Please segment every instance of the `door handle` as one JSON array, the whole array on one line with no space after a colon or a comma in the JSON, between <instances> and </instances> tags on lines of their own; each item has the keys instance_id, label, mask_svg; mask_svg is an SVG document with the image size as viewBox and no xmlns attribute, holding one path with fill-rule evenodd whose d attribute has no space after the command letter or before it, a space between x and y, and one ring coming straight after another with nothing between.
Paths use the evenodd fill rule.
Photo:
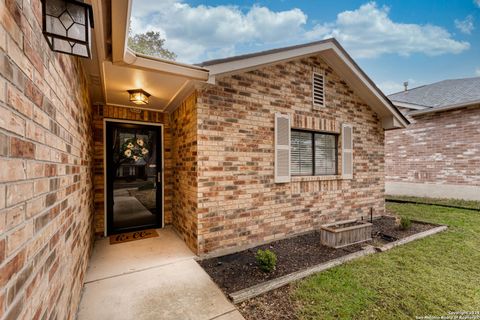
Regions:
<instances>
[{"instance_id":1,"label":"door handle","mask_svg":"<svg viewBox=\"0 0 480 320\"><path fill-rule=\"evenodd\" d=\"M157 183L161 183L161 172L157 172Z\"/></svg>"}]
</instances>

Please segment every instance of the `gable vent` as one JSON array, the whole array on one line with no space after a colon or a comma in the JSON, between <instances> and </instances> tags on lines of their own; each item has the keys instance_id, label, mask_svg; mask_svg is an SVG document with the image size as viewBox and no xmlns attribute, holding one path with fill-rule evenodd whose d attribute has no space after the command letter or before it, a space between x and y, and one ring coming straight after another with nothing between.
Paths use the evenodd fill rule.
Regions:
<instances>
[{"instance_id":1,"label":"gable vent","mask_svg":"<svg viewBox=\"0 0 480 320\"><path fill-rule=\"evenodd\" d=\"M324 107L325 105L324 84L324 75L319 73L314 72L313 75L313 82L312 86L313 98L313 107Z\"/></svg>"}]
</instances>

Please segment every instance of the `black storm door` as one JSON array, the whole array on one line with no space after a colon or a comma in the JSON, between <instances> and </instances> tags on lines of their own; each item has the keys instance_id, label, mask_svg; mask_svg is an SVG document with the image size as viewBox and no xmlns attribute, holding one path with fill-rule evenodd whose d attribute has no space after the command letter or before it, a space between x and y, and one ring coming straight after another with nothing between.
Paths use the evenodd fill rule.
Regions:
<instances>
[{"instance_id":1,"label":"black storm door","mask_svg":"<svg viewBox=\"0 0 480 320\"><path fill-rule=\"evenodd\" d=\"M162 166L161 127L148 125L123 123L106 121L106 154L107 190L106 194L107 208L107 234L113 234L130 231L161 227L162 221Z\"/></svg>"}]
</instances>

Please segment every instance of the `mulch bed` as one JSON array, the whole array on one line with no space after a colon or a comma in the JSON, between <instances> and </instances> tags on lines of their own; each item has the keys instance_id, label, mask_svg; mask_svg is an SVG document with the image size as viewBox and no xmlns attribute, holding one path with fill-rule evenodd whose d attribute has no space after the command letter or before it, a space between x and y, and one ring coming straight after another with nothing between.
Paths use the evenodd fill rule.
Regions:
<instances>
[{"instance_id":1,"label":"mulch bed","mask_svg":"<svg viewBox=\"0 0 480 320\"><path fill-rule=\"evenodd\" d=\"M306 234L278 241L233 254L201 261L199 263L210 276L224 292L230 293L297 271L361 250L364 245L360 244L354 245L339 249L336 249L321 245L319 232L312 232ZM258 249L269 249L275 252L277 256L277 269L270 273L263 272L257 265L255 258L255 254Z\"/></svg>"},{"instance_id":2,"label":"mulch bed","mask_svg":"<svg viewBox=\"0 0 480 320\"><path fill-rule=\"evenodd\" d=\"M256 297L247 301L242 302L237 305L238 309L247 320L294 320L298 319L295 311L299 308L291 297L295 289L294 285L287 285Z\"/></svg>"},{"instance_id":3,"label":"mulch bed","mask_svg":"<svg viewBox=\"0 0 480 320\"><path fill-rule=\"evenodd\" d=\"M295 284L289 284L289 285L270 291L261 295L238 304L237 307L244 317L248 320L293 320L298 319L296 312L299 307L298 303L292 297L295 288ZM399 230L395 223L395 219L391 217L383 217L373 220L372 236L372 240L364 244L379 245L390 242L382 238L382 234L399 240L414 234L419 233L436 227L438 226L433 224L412 222L410 230ZM224 289L223 282L235 288L235 280L244 281L248 277L248 273L242 276L242 272L239 266L240 262L223 264L214 266L213 259L202 261L202 265L214 280L218 284ZM322 254L322 250L327 247L320 246L317 232L311 234L302 236L304 241L314 241L319 244L314 246L318 250L314 252L306 251L302 249L293 253L286 262L300 258L297 253L304 253L308 252L310 254L302 254L309 256L310 261L315 260L315 255ZM344 255L357 250L360 250L361 245L354 245L345 248L334 250L336 249L326 248L335 251L339 251L338 256ZM277 243L281 242L300 242L297 237L273 243L275 245L274 249L277 253ZM252 270L256 267L253 257L248 267L243 266L243 270ZM324 257L323 261L311 264L310 266L332 259L336 254L331 252L329 256ZM257 248L240 253L242 257L249 252L252 257ZM227 274L231 277L230 281L226 281L221 274ZM290 244L282 243L281 246L287 248ZM284 271L289 267L283 266ZM280 259L278 263L278 268L280 268ZM239 268L234 270L228 267ZM265 280L269 280L265 274ZM349 253L344 250L351 250ZM270 278L279 277L277 275Z\"/></svg>"},{"instance_id":4,"label":"mulch bed","mask_svg":"<svg viewBox=\"0 0 480 320\"><path fill-rule=\"evenodd\" d=\"M382 217L374 220L372 233L373 237L372 241L336 249L321 245L319 232L312 232L298 236L273 242L233 254L199 261L199 263L203 268L224 292L228 294L273 279L329 261L361 250L366 244L380 245L412 235L435 227L435 225L412 222L411 228L407 230L400 230L396 227L394 218ZM277 265L275 270L270 273L263 272L258 266L255 259L255 254L258 249L269 249L275 252L277 256Z\"/></svg>"},{"instance_id":5,"label":"mulch bed","mask_svg":"<svg viewBox=\"0 0 480 320\"><path fill-rule=\"evenodd\" d=\"M415 234L423 232L438 226L436 225L425 223L420 223L413 221L410 228L406 230L401 230L396 226L394 217L383 216L382 218L374 219L372 231L372 239L375 245L391 242L384 238L393 238L389 240L399 240ZM382 237L382 234L388 236L386 237Z\"/></svg>"}]
</instances>

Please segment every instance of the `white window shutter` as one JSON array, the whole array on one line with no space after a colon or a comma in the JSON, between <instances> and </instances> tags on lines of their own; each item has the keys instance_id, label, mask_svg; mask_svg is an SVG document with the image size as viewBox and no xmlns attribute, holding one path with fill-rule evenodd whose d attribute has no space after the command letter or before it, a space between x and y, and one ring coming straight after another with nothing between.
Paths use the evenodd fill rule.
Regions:
<instances>
[{"instance_id":1,"label":"white window shutter","mask_svg":"<svg viewBox=\"0 0 480 320\"><path fill-rule=\"evenodd\" d=\"M342 124L342 177L349 179L353 178L353 129L352 125L346 124Z\"/></svg>"},{"instance_id":2,"label":"white window shutter","mask_svg":"<svg viewBox=\"0 0 480 320\"><path fill-rule=\"evenodd\" d=\"M275 136L274 140L275 146L275 165L274 172L275 170L274 179L275 183L285 183L290 182L290 138L291 134L290 117L288 114L286 115L279 113L275 113Z\"/></svg>"}]
</instances>

